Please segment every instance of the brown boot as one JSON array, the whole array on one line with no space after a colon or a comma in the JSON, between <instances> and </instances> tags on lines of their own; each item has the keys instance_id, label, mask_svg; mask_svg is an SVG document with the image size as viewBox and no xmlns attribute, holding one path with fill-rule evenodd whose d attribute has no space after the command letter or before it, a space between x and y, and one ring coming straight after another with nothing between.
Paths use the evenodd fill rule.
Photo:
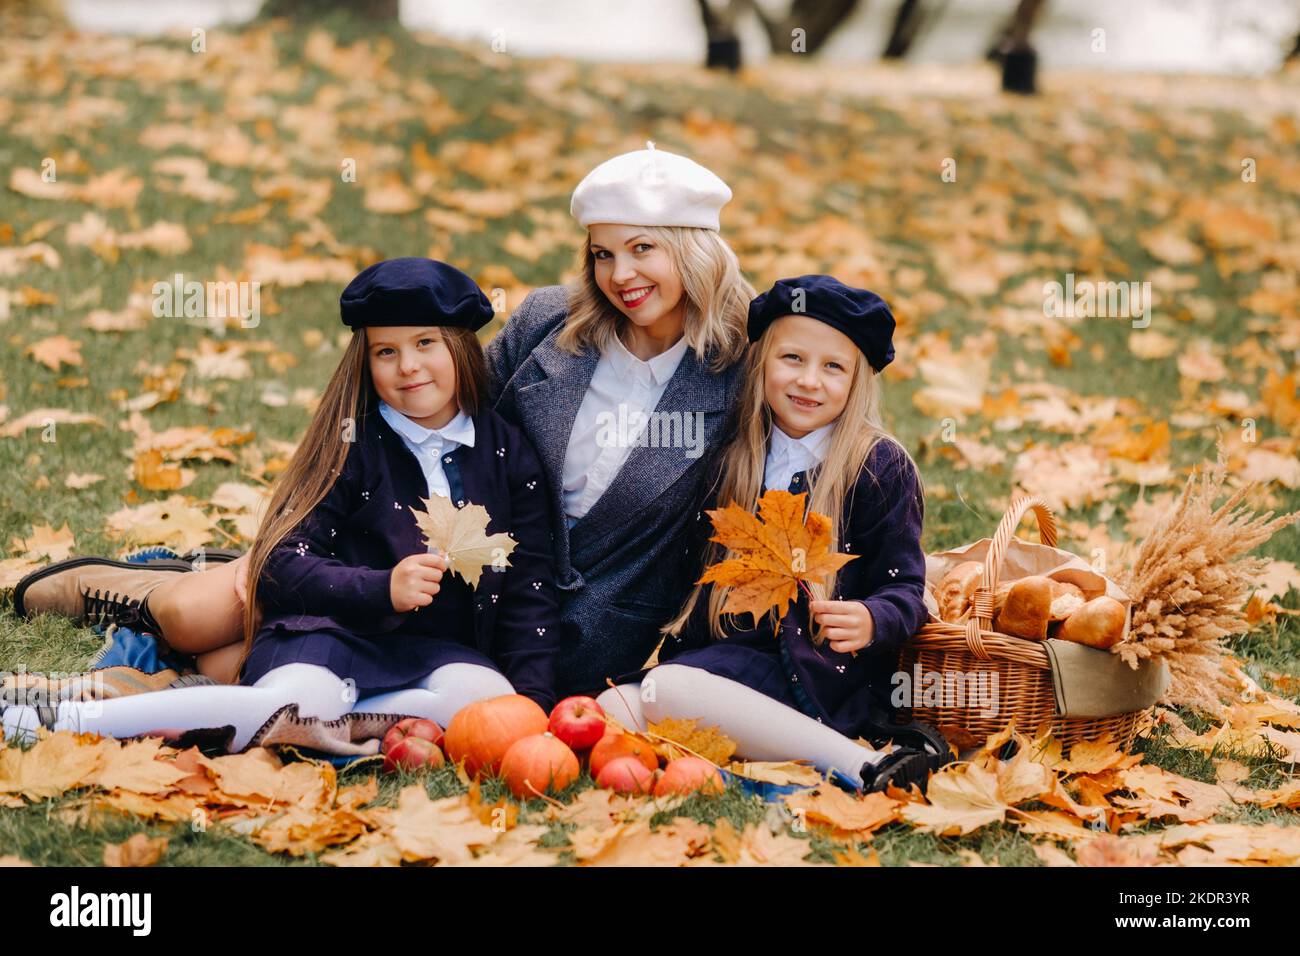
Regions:
<instances>
[{"instance_id":1,"label":"brown boot","mask_svg":"<svg viewBox=\"0 0 1300 956\"><path fill-rule=\"evenodd\" d=\"M40 612L63 614L84 625L109 622L124 626L138 626L157 634L157 624L143 605L150 592L176 574L193 570L187 562L177 561L165 566L159 563L141 565L94 557L79 557L53 563L26 576L16 586L13 597L15 613L23 617Z\"/></svg>"}]
</instances>

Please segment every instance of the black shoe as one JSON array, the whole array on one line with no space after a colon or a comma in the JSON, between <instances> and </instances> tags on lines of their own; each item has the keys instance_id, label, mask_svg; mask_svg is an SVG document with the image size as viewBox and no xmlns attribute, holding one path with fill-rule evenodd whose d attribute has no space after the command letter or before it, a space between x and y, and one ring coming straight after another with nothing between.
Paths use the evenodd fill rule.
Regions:
<instances>
[{"instance_id":1,"label":"black shoe","mask_svg":"<svg viewBox=\"0 0 1300 956\"><path fill-rule=\"evenodd\" d=\"M953 760L950 746L941 733L931 725L920 721L913 721L906 724L881 724L873 726L869 739L881 747L890 742L924 754L931 759L931 770L936 771Z\"/></svg>"},{"instance_id":2,"label":"black shoe","mask_svg":"<svg viewBox=\"0 0 1300 956\"><path fill-rule=\"evenodd\" d=\"M88 590L83 593L83 610L82 619L88 627L98 624L111 624L136 630L143 630L156 633L158 624L150 617L146 619L142 602L125 594L114 591L105 591L97 588Z\"/></svg>"},{"instance_id":3,"label":"black shoe","mask_svg":"<svg viewBox=\"0 0 1300 956\"><path fill-rule=\"evenodd\" d=\"M934 759L928 752L904 746L895 749L877 762L864 764L860 773L864 792L881 792L891 785L907 791L914 783L924 795Z\"/></svg>"}]
</instances>

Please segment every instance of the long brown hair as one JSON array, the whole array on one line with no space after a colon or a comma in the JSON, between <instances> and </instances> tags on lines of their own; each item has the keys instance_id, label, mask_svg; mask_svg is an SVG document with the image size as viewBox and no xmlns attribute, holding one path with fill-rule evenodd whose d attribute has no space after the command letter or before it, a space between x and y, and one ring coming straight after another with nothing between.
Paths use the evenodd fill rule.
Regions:
<instances>
[{"instance_id":1,"label":"long brown hair","mask_svg":"<svg viewBox=\"0 0 1300 956\"><path fill-rule=\"evenodd\" d=\"M741 272L737 256L717 231L703 228L645 226L643 230L666 249L681 280L685 302L684 337L701 361L709 360L714 371L722 371L744 356L749 304L757 293ZM599 288L595 278L595 258L589 240L582 243L578 256L578 278L570 285L569 316L555 343L574 355L587 344L601 351L628 321Z\"/></svg>"},{"instance_id":2,"label":"long brown hair","mask_svg":"<svg viewBox=\"0 0 1300 956\"><path fill-rule=\"evenodd\" d=\"M243 652L237 672L242 669L259 627L257 589L269 556L330 491L343 469L366 415L379 404L370 371L365 329L356 329L327 385L305 433L284 472L275 480L265 514L249 553L247 598L243 618ZM487 368L482 346L475 332L465 328L442 326L439 330L451 356L455 377L455 398L460 410L473 417L487 393Z\"/></svg>"},{"instance_id":3,"label":"long brown hair","mask_svg":"<svg viewBox=\"0 0 1300 956\"><path fill-rule=\"evenodd\" d=\"M831 517L831 551L839 551L840 521L851 491L878 441L892 441L910 462L910 455L883 427L881 417L881 391L877 375L863 356L859 353L846 403L831 432L824 461L808 471L809 509ZM736 406L736 431L721 452L715 485L719 507L733 502L753 513L761 496L769 440L774 424L765 397L765 364L775 341L770 325L758 342L749 348L745 385ZM723 608L729 587L713 585L708 596L708 615L712 636L725 637ZM681 633L706 586L696 584L679 614L660 630L672 636ZM703 557L707 565L735 556L727 548L710 541ZM809 585L813 598L821 601L835 592L836 580L828 586L819 582ZM821 644L821 630L813 621L813 642ZM775 608L770 615L774 630L779 621Z\"/></svg>"}]
</instances>

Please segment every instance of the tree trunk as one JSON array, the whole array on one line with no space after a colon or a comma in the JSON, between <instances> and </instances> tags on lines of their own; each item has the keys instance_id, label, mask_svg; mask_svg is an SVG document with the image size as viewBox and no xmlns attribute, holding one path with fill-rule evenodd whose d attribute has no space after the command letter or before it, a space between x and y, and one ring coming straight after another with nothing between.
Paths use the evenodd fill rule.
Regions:
<instances>
[{"instance_id":1,"label":"tree trunk","mask_svg":"<svg viewBox=\"0 0 1300 956\"><path fill-rule=\"evenodd\" d=\"M788 13L778 20L769 19L754 0L748 0L748 6L757 16L767 35L772 53L776 55L796 55L800 53L816 53L843 22L848 19L857 6L857 0L794 0ZM795 29L804 29L802 49L795 51L792 34Z\"/></svg>"},{"instance_id":2,"label":"tree trunk","mask_svg":"<svg viewBox=\"0 0 1300 956\"><path fill-rule=\"evenodd\" d=\"M905 57L916 37L925 18L925 10L920 0L901 0L896 12L890 35L881 57L887 59L900 59Z\"/></svg>"},{"instance_id":3,"label":"tree trunk","mask_svg":"<svg viewBox=\"0 0 1300 956\"><path fill-rule=\"evenodd\" d=\"M1030 32L1046 0L1019 0L1015 10L999 29L992 40L986 54L986 58L992 60L1001 60L1004 55L1018 43L1026 45Z\"/></svg>"},{"instance_id":4,"label":"tree trunk","mask_svg":"<svg viewBox=\"0 0 1300 956\"><path fill-rule=\"evenodd\" d=\"M735 28L736 14L736 0L727 0L727 6L721 10L715 10L707 0L697 0L701 16L706 32L707 46L706 67L716 69L738 70L742 61L740 41Z\"/></svg>"},{"instance_id":5,"label":"tree trunk","mask_svg":"<svg viewBox=\"0 0 1300 956\"><path fill-rule=\"evenodd\" d=\"M1002 60L1002 91L1023 94L1036 93L1037 54L1028 41L1036 20L1045 4L1045 0L1019 0L1015 12L1005 28L999 45L991 54L993 58Z\"/></svg>"}]
</instances>

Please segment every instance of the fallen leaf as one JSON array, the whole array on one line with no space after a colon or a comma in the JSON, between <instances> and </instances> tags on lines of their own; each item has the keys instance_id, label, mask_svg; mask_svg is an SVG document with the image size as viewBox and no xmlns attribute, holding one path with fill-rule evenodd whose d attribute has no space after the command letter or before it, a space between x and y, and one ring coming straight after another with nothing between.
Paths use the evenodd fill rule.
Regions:
<instances>
[{"instance_id":1,"label":"fallen leaf","mask_svg":"<svg viewBox=\"0 0 1300 956\"><path fill-rule=\"evenodd\" d=\"M34 342L23 351L38 362L55 371L59 371L62 365L81 366L83 361L80 351L81 343L61 334Z\"/></svg>"},{"instance_id":2,"label":"fallen leaf","mask_svg":"<svg viewBox=\"0 0 1300 956\"><path fill-rule=\"evenodd\" d=\"M75 545L74 536L66 521L56 532L49 524L34 526L32 536L25 539L14 537L11 547L14 551L24 552L24 557L32 559L46 557L52 562L61 561L69 557Z\"/></svg>"},{"instance_id":3,"label":"fallen leaf","mask_svg":"<svg viewBox=\"0 0 1300 956\"><path fill-rule=\"evenodd\" d=\"M152 866L159 862L165 854L168 847L168 839L164 837L150 837L143 833L136 833L123 843L105 845L103 853L103 865L107 867L137 867Z\"/></svg>"},{"instance_id":4,"label":"fallen leaf","mask_svg":"<svg viewBox=\"0 0 1300 956\"><path fill-rule=\"evenodd\" d=\"M428 499L420 498L426 510L422 512L410 508L429 548L443 553L448 559L448 570L461 576L472 588L477 587L484 567L490 565L497 571L511 566L507 558L514 550L515 542L507 533L501 532L488 535L486 530L491 520L484 506L470 503L458 508L440 494Z\"/></svg>"},{"instance_id":5,"label":"fallen leaf","mask_svg":"<svg viewBox=\"0 0 1300 956\"><path fill-rule=\"evenodd\" d=\"M737 749L737 743L727 736L716 726L698 727L699 719L685 718L666 718L661 721L648 723L649 741L661 755L670 760L686 754L698 756L718 766L726 765ZM680 748L674 747L673 744L681 744ZM656 738L665 738L668 743Z\"/></svg>"}]
</instances>

